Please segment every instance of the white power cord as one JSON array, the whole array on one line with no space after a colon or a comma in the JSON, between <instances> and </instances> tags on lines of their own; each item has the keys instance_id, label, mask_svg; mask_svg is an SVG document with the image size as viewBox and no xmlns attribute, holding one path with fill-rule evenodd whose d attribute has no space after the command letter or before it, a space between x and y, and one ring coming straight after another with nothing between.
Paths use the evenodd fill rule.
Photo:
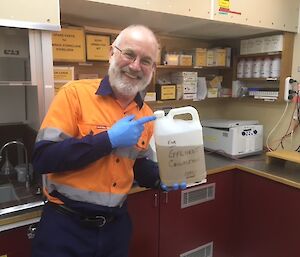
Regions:
<instances>
[{"instance_id":1,"label":"white power cord","mask_svg":"<svg viewBox=\"0 0 300 257\"><path fill-rule=\"evenodd\" d=\"M266 142L267 149L270 151L274 151L269 147L269 139L271 135L275 130L278 126L282 120L288 108L289 102L286 102L286 105L284 111L281 116L276 125L272 128L267 137Z\"/></svg>"}]
</instances>

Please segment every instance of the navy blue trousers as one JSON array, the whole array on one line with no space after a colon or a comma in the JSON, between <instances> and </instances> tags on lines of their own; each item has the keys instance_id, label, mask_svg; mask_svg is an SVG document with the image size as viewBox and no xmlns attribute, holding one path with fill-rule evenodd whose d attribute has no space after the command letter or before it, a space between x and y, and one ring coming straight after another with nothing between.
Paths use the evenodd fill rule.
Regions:
<instances>
[{"instance_id":1,"label":"navy blue trousers","mask_svg":"<svg viewBox=\"0 0 300 257\"><path fill-rule=\"evenodd\" d=\"M80 222L77 217L71 217L65 214L59 212L52 206L46 204L33 241L32 252L32 257L128 257L128 250L132 229L132 224L129 216L127 212L116 218L113 222L106 224L102 228L88 227Z\"/></svg>"}]
</instances>

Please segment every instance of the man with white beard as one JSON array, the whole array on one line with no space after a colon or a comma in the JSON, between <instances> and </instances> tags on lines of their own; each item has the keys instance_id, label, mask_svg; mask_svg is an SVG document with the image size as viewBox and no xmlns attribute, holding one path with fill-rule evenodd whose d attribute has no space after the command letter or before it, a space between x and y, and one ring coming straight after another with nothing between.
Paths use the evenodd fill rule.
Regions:
<instances>
[{"instance_id":1,"label":"man with white beard","mask_svg":"<svg viewBox=\"0 0 300 257\"><path fill-rule=\"evenodd\" d=\"M155 61L158 50L158 42L152 31L143 25L134 25L128 27L121 32L111 46L108 75L102 79L72 81L66 84L55 97L43 122L37 136L33 158L34 170L44 175L44 192L48 200L44 208L33 244L33 257L128 257L128 247L132 228L126 205L126 198L135 179L141 187L159 188L160 182L157 165L146 157L150 139L153 133L153 123L154 117L152 111L143 101L140 92L144 90L151 80L155 66Z\"/></svg>"}]
</instances>

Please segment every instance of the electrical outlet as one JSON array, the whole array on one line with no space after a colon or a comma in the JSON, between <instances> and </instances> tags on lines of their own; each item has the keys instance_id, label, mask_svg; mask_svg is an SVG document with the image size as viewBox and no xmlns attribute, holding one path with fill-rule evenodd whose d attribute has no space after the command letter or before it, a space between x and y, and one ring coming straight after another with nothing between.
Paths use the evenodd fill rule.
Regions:
<instances>
[{"instance_id":1,"label":"electrical outlet","mask_svg":"<svg viewBox=\"0 0 300 257\"><path fill-rule=\"evenodd\" d=\"M284 98L285 101L289 102L293 99L289 99L289 95L290 95L289 91L292 90L293 90L293 80L294 81L291 77L287 77L285 80ZM292 80L292 83L289 82L291 82Z\"/></svg>"}]
</instances>

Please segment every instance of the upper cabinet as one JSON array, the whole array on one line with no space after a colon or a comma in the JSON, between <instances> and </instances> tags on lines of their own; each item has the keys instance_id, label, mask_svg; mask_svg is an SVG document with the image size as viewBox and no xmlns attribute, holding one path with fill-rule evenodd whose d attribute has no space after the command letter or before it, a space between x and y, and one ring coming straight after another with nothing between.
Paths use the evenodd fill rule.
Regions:
<instances>
[{"instance_id":1,"label":"upper cabinet","mask_svg":"<svg viewBox=\"0 0 300 257\"><path fill-rule=\"evenodd\" d=\"M298 28L299 0L291 0L287 1L277 0L266 0L262 1L258 0L247 1L235 0L221 0L215 1L211 0L214 2L213 19L219 21L233 23L258 27L263 28L293 32L297 32Z\"/></svg>"},{"instance_id":2,"label":"upper cabinet","mask_svg":"<svg viewBox=\"0 0 300 257\"><path fill-rule=\"evenodd\" d=\"M142 0L138 1L126 0L61 0L60 3L62 16L62 20L73 18L71 23L76 24L76 20L80 19L84 20L86 25L94 21L98 20L102 27L109 25L118 28L133 24L141 23L147 25L160 34L165 33L169 35L181 35L187 37L195 37L203 39L217 39L251 35L278 30L282 31L297 32L298 28L299 0L289 0L288 2L280 0L267 0L263 1L257 0L250 1L232 0L202 0L178 1L168 0L164 1L158 0Z\"/></svg>"},{"instance_id":3,"label":"upper cabinet","mask_svg":"<svg viewBox=\"0 0 300 257\"><path fill-rule=\"evenodd\" d=\"M48 30L55 31L60 29L60 19L59 4L59 0L50 0L52 1L44 0L31 0L27 1L13 0L1 0L0 17L0 26L14 27L34 29Z\"/></svg>"},{"instance_id":4,"label":"upper cabinet","mask_svg":"<svg viewBox=\"0 0 300 257\"><path fill-rule=\"evenodd\" d=\"M108 4L139 9L149 11L165 13L173 14L206 19L210 19L211 15L211 0L204 0L198 1L200 0L179 1L167 0L163 1L159 0L151 0L153 1L145 0L136 1L126 0L91 0L93 1L88 0L88 1Z\"/></svg>"}]
</instances>

